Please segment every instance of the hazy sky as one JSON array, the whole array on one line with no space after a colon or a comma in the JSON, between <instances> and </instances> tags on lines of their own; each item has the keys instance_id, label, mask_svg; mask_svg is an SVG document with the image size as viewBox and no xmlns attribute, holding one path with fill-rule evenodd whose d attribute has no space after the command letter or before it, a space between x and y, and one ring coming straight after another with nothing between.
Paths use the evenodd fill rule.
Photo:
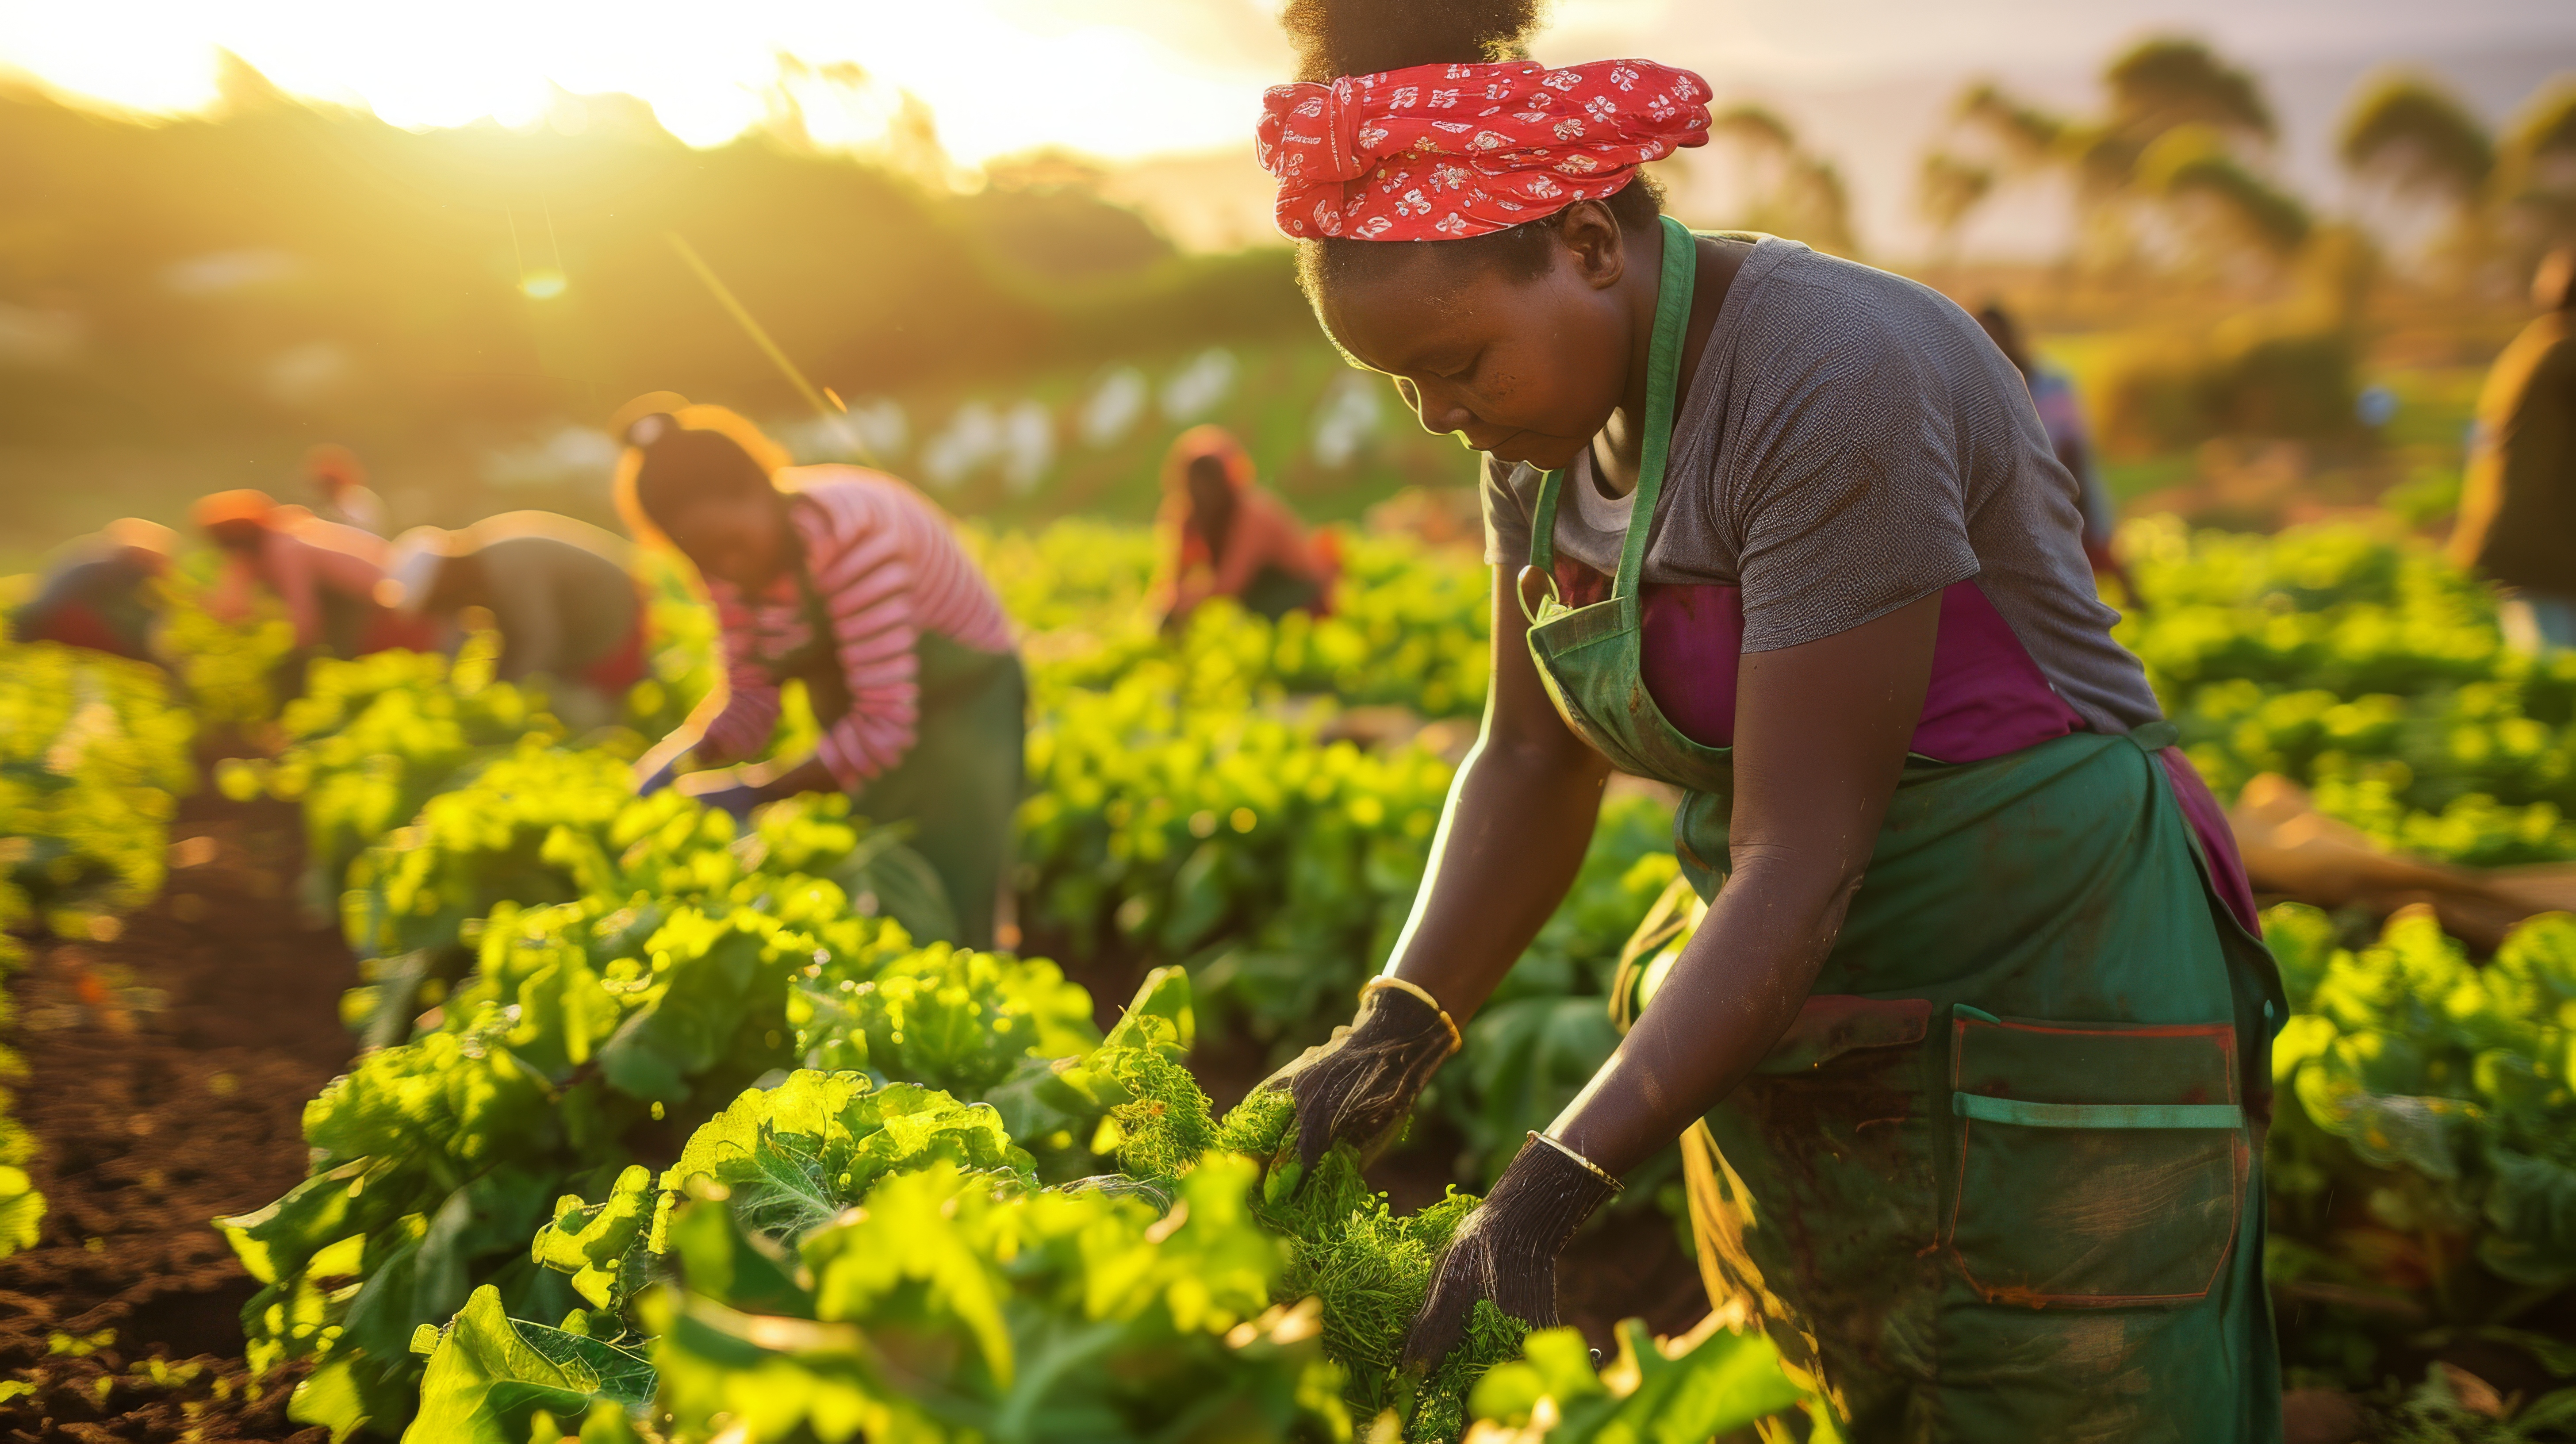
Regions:
<instances>
[{"instance_id":1,"label":"hazy sky","mask_svg":"<svg viewBox=\"0 0 2576 1444\"><path fill-rule=\"evenodd\" d=\"M1113 159L1230 151L1242 167L1215 160L1136 173L1136 200L1191 244L1229 246L1269 238L1267 182L1249 164L1249 136L1262 88L1284 77L1291 61L1273 20L1278 0L447 0L0 0L0 66L82 95L158 112L198 109L214 98L215 48L231 48L291 92L367 107L392 123L427 128L493 116L513 125L580 123L559 93L627 92L647 99L664 125L693 144L717 144L762 119L788 54L816 67L854 61L877 83L853 90L808 79L792 83L810 134L827 143L865 143L881 130L898 86L929 102L949 153L967 165L1049 143ZM1932 241L1914 207L1915 171L1964 81L1990 73L2053 106L2091 108L2102 61L2144 35L2194 33L2259 70L2283 122L2277 166L2300 193L2335 206L2347 184L2333 158L2332 134L2354 86L2372 67L2416 61L2497 122L2555 75L2576 76L2576 0L1657 0L1558 0L1537 52L1552 63L1637 54L1702 70L1725 99L1768 103L1846 178L1863 250L1884 258L1917 254ZM1966 232L1969 250L1996 257L2052 255L2065 242L2066 206L2043 195L2000 196ZM1692 220L1732 224L1721 203Z\"/></svg>"},{"instance_id":2,"label":"hazy sky","mask_svg":"<svg viewBox=\"0 0 2576 1444\"><path fill-rule=\"evenodd\" d=\"M720 141L755 120L781 51L818 63L850 60L930 101L952 152L967 162L1052 141L1116 158L1244 144L1260 90L1287 66L1268 0L750 0L681 5L657 0L442 0L435 5L374 0L0 0L0 62L69 90L145 109L187 110L211 99L214 47L231 47L292 92L364 104L395 124L448 125L487 115L526 124L545 114L551 82L575 91L621 90L644 96L670 129L699 144ZM2146 31L2189 29L2249 58L2374 58L2576 36L2576 2L2542 0L1916 0L1563 0L1540 50L1552 61L1636 53L1705 69L1713 78L1832 84L1887 74L2091 63ZM815 128L863 130L871 120L820 114Z\"/></svg>"}]
</instances>

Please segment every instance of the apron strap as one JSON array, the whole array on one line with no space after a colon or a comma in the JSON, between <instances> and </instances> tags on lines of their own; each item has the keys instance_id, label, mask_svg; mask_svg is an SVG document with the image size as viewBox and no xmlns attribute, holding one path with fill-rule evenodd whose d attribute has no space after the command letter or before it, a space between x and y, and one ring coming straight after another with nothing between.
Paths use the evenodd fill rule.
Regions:
<instances>
[{"instance_id":1,"label":"apron strap","mask_svg":"<svg viewBox=\"0 0 2576 1444\"><path fill-rule=\"evenodd\" d=\"M1546 472L1542 477L1539 495L1534 509L1533 528L1529 554L1529 565L1552 578L1554 564L1553 529L1560 499L1564 470Z\"/></svg>"},{"instance_id":2,"label":"apron strap","mask_svg":"<svg viewBox=\"0 0 2576 1444\"><path fill-rule=\"evenodd\" d=\"M1696 279L1696 237L1685 225L1668 215L1659 218L1664 238L1657 308L1648 361L1647 402L1640 472L1613 590L1624 620L1633 623L1640 612L1639 581L1668 455L1676 403L1675 390ZM1553 530L1566 469L1545 473L1534 511L1529 564L1553 580Z\"/></svg>"},{"instance_id":3,"label":"apron strap","mask_svg":"<svg viewBox=\"0 0 2576 1444\"><path fill-rule=\"evenodd\" d=\"M1663 263L1655 324L1650 347L1646 415L1639 477L1612 594L1620 601L1623 620L1634 621L1640 610L1640 578L1666 468L1675 408L1675 390L1696 278L1696 238L1682 223L1668 215L1660 218L1664 232Z\"/></svg>"}]
</instances>

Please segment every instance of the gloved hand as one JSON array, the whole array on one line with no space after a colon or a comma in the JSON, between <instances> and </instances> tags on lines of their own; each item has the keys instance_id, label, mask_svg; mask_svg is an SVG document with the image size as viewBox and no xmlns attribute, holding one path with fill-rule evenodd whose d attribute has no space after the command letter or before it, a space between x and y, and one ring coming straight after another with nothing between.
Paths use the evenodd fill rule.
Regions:
<instances>
[{"instance_id":1,"label":"gloved hand","mask_svg":"<svg viewBox=\"0 0 2576 1444\"><path fill-rule=\"evenodd\" d=\"M1392 978L1379 978L1363 989L1360 1007L1352 1022L1272 1075L1260 1087L1290 1092L1296 1103L1296 1136L1301 1182L1336 1141L1350 1141L1365 1160L1391 1140L1434 1070L1461 1046L1458 1030L1447 1014L1425 991Z\"/></svg>"},{"instance_id":2,"label":"gloved hand","mask_svg":"<svg viewBox=\"0 0 2576 1444\"><path fill-rule=\"evenodd\" d=\"M1434 1366L1459 1345L1478 1299L1491 1299L1502 1312L1539 1328L1556 1326L1556 1267L1558 1255L1590 1214L1620 1189L1619 1182L1562 1145L1534 1131L1482 1204L1465 1217L1437 1265L1426 1300L1408 1335L1402 1360L1406 1366Z\"/></svg>"},{"instance_id":3,"label":"gloved hand","mask_svg":"<svg viewBox=\"0 0 2576 1444\"><path fill-rule=\"evenodd\" d=\"M694 800L708 807L726 812L738 822L747 821L751 812L768 800L757 788L748 785L734 784L693 793Z\"/></svg>"}]
</instances>

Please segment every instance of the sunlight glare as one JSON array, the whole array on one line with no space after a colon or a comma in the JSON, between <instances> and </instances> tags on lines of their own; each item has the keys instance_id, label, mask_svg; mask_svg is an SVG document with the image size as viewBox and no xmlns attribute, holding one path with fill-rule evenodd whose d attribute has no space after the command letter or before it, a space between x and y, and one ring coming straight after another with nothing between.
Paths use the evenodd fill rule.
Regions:
<instances>
[{"instance_id":1,"label":"sunlight glare","mask_svg":"<svg viewBox=\"0 0 2576 1444\"><path fill-rule=\"evenodd\" d=\"M193 0L57 5L0 0L0 65L119 106L158 112L198 111L216 100L215 50L229 48L290 93L363 106L390 123L416 128L458 125L488 116L510 127L578 124L564 97L618 90L644 98L666 129L695 146L718 144L763 120L765 94L786 83L820 144L863 144L883 131L891 105L852 105L853 88L816 83L812 70L855 63L882 97L907 89L933 107L942 143L965 165L1047 143L1116 158L1244 143L1266 75L1262 68L1186 55L1154 37L1156 0L952 1L928 8L908 0L747 0L713 18L705 7L603 0L456 0L397 9L313 0L268 0L212 5ZM807 73L782 81L782 57L793 56Z\"/></svg>"}]
</instances>

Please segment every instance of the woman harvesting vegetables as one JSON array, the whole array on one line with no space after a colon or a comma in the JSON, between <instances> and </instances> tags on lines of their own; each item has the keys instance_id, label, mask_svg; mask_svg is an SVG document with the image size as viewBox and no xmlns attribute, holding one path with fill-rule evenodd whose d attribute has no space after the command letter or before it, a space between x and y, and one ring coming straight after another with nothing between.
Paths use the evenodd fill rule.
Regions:
<instances>
[{"instance_id":1,"label":"woman harvesting vegetables","mask_svg":"<svg viewBox=\"0 0 2576 1444\"><path fill-rule=\"evenodd\" d=\"M1694 1225L1712 1286L1744 1301L1861 1440L2275 1440L2278 1370L2262 1281L2261 1144L2278 989L2223 822L2090 586L2073 479L2055 459L2018 375L1964 312L1922 286L1772 237L1696 236L1664 217L1637 167L1705 137L1709 88L1695 75L1636 60L1549 69L1518 58L1533 6L1293 0L1284 21L1302 52L1302 82L1270 91L1259 143L1320 322L1352 359L1389 375L1425 425L1482 451L1497 660L1482 738L1457 779L1413 916L1352 1024L1271 1081L1294 1095L1304 1165L1333 1141L1382 1142L1574 878L1613 766L1680 786L1676 847L1709 910L1610 1061L1510 1166L1446 1251L1407 1347L1417 1362L1446 1355L1482 1299L1530 1322L1553 1321L1556 1255L1624 1173L1689 1129Z\"/></svg>"},{"instance_id":2,"label":"woman harvesting vegetables","mask_svg":"<svg viewBox=\"0 0 2576 1444\"><path fill-rule=\"evenodd\" d=\"M191 521L225 555L224 573L209 606L227 620L248 614L256 594L265 592L278 599L293 627L298 659L321 652L344 659L390 649L428 650L435 642L433 630L396 612L379 596L387 550L382 539L353 527L319 518L301 506L277 503L262 491L240 488L203 496L191 509Z\"/></svg>"},{"instance_id":3,"label":"woman harvesting vegetables","mask_svg":"<svg viewBox=\"0 0 2576 1444\"><path fill-rule=\"evenodd\" d=\"M731 411L671 401L628 425L618 493L637 529L666 536L701 572L718 611L729 680L716 710L672 733L637 765L644 792L668 784L685 754L704 764L748 756L766 746L779 715L781 683L801 679L823 735L812 756L691 784L701 799L739 814L760 803L806 791L845 790L872 821L909 825L911 842L944 884L963 946L992 947L1023 767L1026 685L1000 603L935 505L894 477L850 466L791 467L777 446Z\"/></svg>"},{"instance_id":4,"label":"woman harvesting vegetables","mask_svg":"<svg viewBox=\"0 0 2576 1444\"><path fill-rule=\"evenodd\" d=\"M1340 563L1328 533L1309 533L1281 499L1255 484L1252 458L1231 431L1204 424L1181 433L1166 453L1161 527L1167 535L1166 575L1158 582L1165 628L1179 627L1200 604L1218 595L1234 598L1247 610L1275 622L1291 611L1326 612Z\"/></svg>"}]
</instances>

